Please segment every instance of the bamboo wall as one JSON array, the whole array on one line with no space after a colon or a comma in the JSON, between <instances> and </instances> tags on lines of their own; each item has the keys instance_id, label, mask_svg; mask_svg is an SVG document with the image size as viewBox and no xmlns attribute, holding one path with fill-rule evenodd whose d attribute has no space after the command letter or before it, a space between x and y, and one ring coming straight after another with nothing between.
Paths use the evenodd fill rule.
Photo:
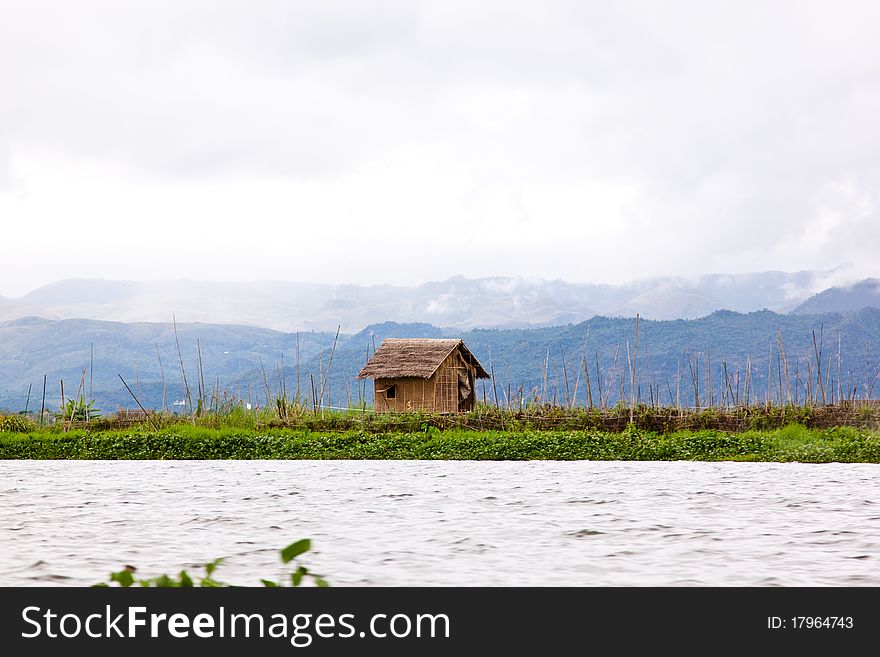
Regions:
<instances>
[{"instance_id":1,"label":"bamboo wall","mask_svg":"<svg viewBox=\"0 0 880 657\"><path fill-rule=\"evenodd\" d=\"M460 372L473 371L456 349L440 366L433 376L427 379L412 377L406 377L393 379L377 378L374 382L374 407L377 412L411 412L456 413L462 410L473 410L473 395L460 410L459 403L458 378ZM386 391L391 386L395 386L395 397L389 400Z\"/></svg>"},{"instance_id":2,"label":"bamboo wall","mask_svg":"<svg viewBox=\"0 0 880 657\"><path fill-rule=\"evenodd\" d=\"M434 406L434 392L433 379L410 377L404 378L388 379L377 378L374 384L374 407L377 412L414 412L418 411L435 412L443 412ZM395 398L388 400L386 390L391 386L395 386L396 392Z\"/></svg>"}]
</instances>

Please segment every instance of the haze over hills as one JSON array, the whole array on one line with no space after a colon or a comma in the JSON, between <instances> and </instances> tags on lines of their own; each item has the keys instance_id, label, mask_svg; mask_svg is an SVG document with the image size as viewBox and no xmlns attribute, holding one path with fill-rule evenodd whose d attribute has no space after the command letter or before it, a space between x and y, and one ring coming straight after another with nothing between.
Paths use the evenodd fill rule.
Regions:
<instances>
[{"instance_id":1,"label":"haze over hills","mask_svg":"<svg viewBox=\"0 0 880 657\"><path fill-rule=\"evenodd\" d=\"M49 399L60 400L60 380L66 381L67 395L75 395L94 349L94 369L87 374L100 408L112 410L134 404L116 376L121 373L149 406L184 398L179 359L182 354L192 394L197 390L196 362L201 351L206 387L264 404L268 388L275 395L282 381L308 398L324 378L337 327L342 327L327 388L337 406L371 391L353 377L383 337L462 337L487 367L495 367L495 386L533 390L539 379L560 398L563 360L569 372L580 372L584 340L588 334L593 368L599 367L610 401L620 398L627 342L633 340L633 316L638 312L643 319L638 355L645 368L639 379L649 394L669 397L682 379L688 354L694 361L712 354L714 388L722 381L721 366L741 373L749 359L754 366L751 382L756 395L767 390L768 353L777 348L775 332L780 331L792 368L792 377L813 358L812 331L841 339L841 388L873 393L877 376L875 351L880 345L880 279L822 289L829 272L767 272L736 276L708 275L693 279L670 278L613 285L498 277L475 279L458 277L411 287L291 283L121 282L98 280L67 280L40 288L18 299L0 298L0 408L22 410L29 385L35 401L46 375ZM177 315L181 354L177 350L170 316ZM830 353L827 341L822 363L828 378ZM771 382L771 394L779 396L779 381Z\"/></svg>"},{"instance_id":2,"label":"haze over hills","mask_svg":"<svg viewBox=\"0 0 880 657\"><path fill-rule=\"evenodd\" d=\"M17 299L0 299L0 321L33 315L49 319L89 319L124 322L168 322L174 314L178 321L256 326L283 331L306 330L330 331L341 325L344 331L353 332L371 324L386 322L423 322L452 329L541 327L577 323L594 316L634 316L637 312L647 319L694 319L722 309L744 312L766 309L787 313L820 289L829 272L806 271L793 273L769 272L735 275L712 274L690 279L673 277L635 281L620 285L571 283L560 280L501 277L469 279L460 276L410 287L391 285L359 286L267 281L242 283L179 281L138 282L85 279L66 280L44 286Z\"/></svg>"},{"instance_id":3,"label":"haze over hills","mask_svg":"<svg viewBox=\"0 0 880 657\"><path fill-rule=\"evenodd\" d=\"M795 308L792 312L798 314L815 314L831 312L849 312L868 307L873 308L880 308L880 279L874 278L869 278L848 285L829 288L811 297Z\"/></svg>"},{"instance_id":4,"label":"haze over hills","mask_svg":"<svg viewBox=\"0 0 880 657\"><path fill-rule=\"evenodd\" d=\"M36 316L52 319L56 319L59 317L53 312L45 308L31 305L20 300L11 299L0 296L0 322L11 320L23 317Z\"/></svg>"}]
</instances>

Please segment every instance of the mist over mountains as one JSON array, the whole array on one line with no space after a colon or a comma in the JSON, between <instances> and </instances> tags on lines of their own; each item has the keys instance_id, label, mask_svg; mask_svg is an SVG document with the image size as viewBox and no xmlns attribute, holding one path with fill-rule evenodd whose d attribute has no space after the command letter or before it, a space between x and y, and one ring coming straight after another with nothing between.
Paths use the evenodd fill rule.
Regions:
<instances>
[{"instance_id":1,"label":"mist over mountains","mask_svg":"<svg viewBox=\"0 0 880 657\"><path fill-rule=\"evenodd\" d=\"M772 272L735 275L712 274L689 279L672 277L637 281L619 285L574 283L558 280L500 277L473 279L457 277L410 287L402 285L357 286L286 282L236 283L181 281L135 282L82 279L64 280L37 289L17 299L0 299L0 322L31 316L49 319L89 319L120 322L168 322L175 314L178 321L256 326L282 331L308 330L329 331L339 326L351 333L372 324L390 321L402 323L422 322L450 329L547 327L581 322L594 316L631 317L638 313L644 318L662 320L699 318L718 310L788 312L806 301L815 292L827 288L822 284L830 272L807 271L794 273Z\"/></svg>"},{"instance_id":2,"label":"mist over mountains","mask_svg":"<svg viewBox=\"0 0 880 657\"><path fill-rule=\"evenodd\" d=\"M809 369L815 373L812 331L826 342L821 363L833 394L876 395L880 348L880 280L871 279L815 291L829 272L767 272L736 276L710 275L691 280L669 278L618 285L584 284L517 278L453 279L411 287L268 283L128 282L69 280L43 287L17 299L0 298L0 409L38 409L45 375L49 407L58 407L62 379L69 397L91 389L98 406L108 412L135 405L116 374L123 376L146 406L178 408L184 396L183 371L187 374L191 395L197 394L200 355L205 389L259 404L284 390L310 400L325 379L328 404L341 405L372 397L371 387L354 379L365 361L384 337L461 337L495 377L487 394L501 398L518 390L560 401L580 384L580 402L585 402L583 383L578 383L587 356L595 394L612 403L628 396L627 354L634 341L634 313L641 315L637 395L666 401L723 395L723 385L744 387L744 371L751 362L750 384L754 395L778 398L783 389L778 339L785 341L793 389L805 395ZM691 367L706 379L694 394ZM326 371L331 351L335 355L329 376ZM178 336L169 320L176 314ZM342 328L334 351L336 328ZM839 373L835 349L840 345Z\"/></svg>"},{"instance_id":3,"label":"mist over mountains","mask_svg":"<svg viewBox=\"0 0 880 657\"><path fill-rule=\"evenodd\" d=\"M791 311L797 314L816 314L830 312L850 312L865 308L880 308L880 279L868 278L848 285L831 287L809 298Z\"/></svg>"}]
</instances>

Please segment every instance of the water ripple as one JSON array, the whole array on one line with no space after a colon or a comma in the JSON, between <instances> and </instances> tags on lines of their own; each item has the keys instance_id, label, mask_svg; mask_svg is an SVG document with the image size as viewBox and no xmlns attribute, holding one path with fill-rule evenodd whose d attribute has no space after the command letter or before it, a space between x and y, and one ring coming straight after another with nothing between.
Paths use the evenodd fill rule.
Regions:
<instances>
[{"instance_id":1,"label":"water ripple","mask_svg":"<svg viewBox=\"0 0 880 657\"><path fill-rule=\"evenodd\" d=\"M0 538L0 585L89 585L130 562L146 576L189 568L221 556L228 557L218 574L232 583L249 584L279 571L278 549L294 539L311 537L315 548L303 561L338 585L530 585L789 586L880 585L880 515L880 466L867 464L759 464L755 463L322 461L62 462L0 461Z\"/></svg>"}]
</instances>

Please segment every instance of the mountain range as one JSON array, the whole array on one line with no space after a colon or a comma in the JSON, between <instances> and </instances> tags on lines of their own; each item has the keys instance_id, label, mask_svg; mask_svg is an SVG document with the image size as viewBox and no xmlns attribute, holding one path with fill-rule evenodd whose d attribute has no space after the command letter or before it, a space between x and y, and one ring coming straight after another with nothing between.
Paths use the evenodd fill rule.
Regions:
<instances>
[{"instance_id":1,"label":"mountain range","mask_svg":"<svg viewBox=\"0 0 880 657\"><path fill-rule=\"evenodd\" d=\"M820 366L826 394L874 395L880 342L880 279L867 279L843 286L822 287L834 271L703 276L693 279L670 278L611 285L517 278L452 279L410 287L273 283L125 282L71 279L43 287L16 299L0 298L0 409L33 410L41 400L44 376L50 405L60 403L62 380L67 398L90 391L101 408L134 407L133 399L118 378L122 376L142 402L153 407L179 405L185 395L184 376L194 398L199 386L260 405L282 390L310 399L323 388L330 403L340 405L371 396L370 388L354 376L384 337L461 337L494 376L486 395L498 399L522 388L524 395L560 400L572 397L590 372L592 393L610 403L633 396L628 377L631 350L636 351L634 314L641 316L635 396L697 403L701 397L739 394L733 387L744 388L747 369L752 396L778 398L791 387L798 394L817 393ZM783 383L783 361L789 366L787 383Z\"/></svg>"},{"instance_id":2,"label":"mountain range","mask_svg":"<svg viewBox=\"0 0 880 657\"><path fill-rule=\"evenodd\" d=\"M880 308L880 279L868 278L848 285L831 287L809 298L791 311L797 314L815 314L831 312L850 312L865 308Z\"/></svg>"},{"instance_id":3,"label":"mountain range","mask_svg":"<svg viewBox=\"0 0 880 657\"><path fill-rule=\"evenodd\" d=\"M63 382L66 398L90 395L104 412L137 407L120 375L145 407L179 409L185 396L184 375L193 400L217 390L217 399L238 399L261 406L283 391L312 403L323 387L325 404L340 406L372 400L371 384L354 378L374 349L387 337L460 337L493 376L479 391L482 398L515 404L517 399L541 397L545 401L584 403L589 397L610 404L629 399L695 405L727 398L759 400L813 397L874 396L880 392L880 310L868 308L853 312L812 315L763 311L742 314L723 310L695 320L640 320L636 342L636 319L595 317L582 322L546 328L449 330L428 324L381 323L352 334L329 332L284 332L245 326L180 323L136 323L28 318L0 323L0 409L33 411L41 407L43 381L47 383L46 408L58 410ZM630 364L634 361L635 392L630 385Z\"/></svg>"},{"instance_id":4,"label":"mountain range","mask_svg":"<svg viewBox=\"0 0 880 657\"><path fill-rule=\"evenodd\" d=\"M880 305L876 288L873 297L861 288L854 294L842 288L826 289L830 271L770 272L734 275L713 274L692 278L656 278L617 285L509 277L471 279L460 277L412 286L378 285L372 286L279 282L224 283L220 282L170 281L142 282L77 279L60 281L35 290L17 299L0 299L0 322L31 316L47 319L88 319L122 322L169 322L175 315L178 321L252 326L284 331L331 331L340 326L349 333L386 320L401 323L422 322L453 330L547 327L580 322L595 316L632 317L636 315L655 320L694 319L722 309L745 313L765 309L777 312L826 312L857 309L863 297L872 308ZM810 301L811 294L824 289L823 297Z\"/></svg>"}]
</instances>

